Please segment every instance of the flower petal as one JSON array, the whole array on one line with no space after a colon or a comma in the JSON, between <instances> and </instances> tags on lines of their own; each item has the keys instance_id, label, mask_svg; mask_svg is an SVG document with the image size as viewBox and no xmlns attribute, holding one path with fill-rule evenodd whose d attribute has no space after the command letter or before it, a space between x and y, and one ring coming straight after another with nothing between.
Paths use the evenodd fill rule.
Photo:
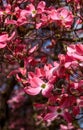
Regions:
<instances>
[{"instance_id":1,"label":"flower petal","mask_svg":"<svg viewBox=\"0 0 83 130\"><path fill-rule=\"evenodd\" d=\"M41 89L40 87L35 88L29 87L30 88L26 87L25 86L24 90L27 94L32 95L36 95L40 93Z\"/></svg>"},{"instance_id":2,"label":"flower petal","mask_svg":"<svg viewBox=\"0 0 83 130\"><path fill-rule=\"evenodd\" d=\"M4 34L0 36L0 43L7 41L8 35L9 34Z\"/></svg>"},{"instance_id":3,"label":"flower petal","mask_svg":"<svg viewBox=\"0 0 83 130\"><path fill-rule=\"evenodd\" d=\"M43 84L45 83L39 78L37 77L33 77L35 78L30 79L30 83L32 87L41 87L42 83Z\"/></svg>"},{"instance_id":4,"label":"flower petal","mask_svg":"<svg viewBox=\"0 0 83 130\"><path fill-rule=\"evenodd\" d=\"M54 87L52 84L46 84L46 88L42 89L42 95L46 97L47 97L51 96L51 92Z\"/></svg>"},{"instance_id":5,"label":"flower petal","mask_svg":"<svg viewBox=\"0 0 83 130\"><path fill-rule=\"evenodd\" d=\"M44 118L44 120L48 121L52 121L57 117L57 113L56 115L53 111L53 113L48 113Z\"/></svg>"},{"instance_id":6,"label":"flower petal","mask_svg":"<svg viewBox=\"0 0 83 130\"><path fill-rule=\"evenodd\" d=\"M0 42L0 48L4 48L7 44L8 43L4 43Z\"/></svg>"}]
</instances>

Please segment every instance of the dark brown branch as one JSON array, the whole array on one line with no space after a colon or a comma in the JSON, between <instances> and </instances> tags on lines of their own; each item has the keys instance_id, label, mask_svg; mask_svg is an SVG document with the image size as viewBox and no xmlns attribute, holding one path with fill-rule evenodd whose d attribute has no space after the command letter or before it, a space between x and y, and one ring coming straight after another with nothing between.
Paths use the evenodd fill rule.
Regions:
<instances>
[{"instance_id":1,"label":"dark brown branch","mask_svg":"<svg viewBox=\"0 0 83 130\"><path fill-rule=\"evenodd\" d=\"M60 41L64 41L71 42L82 42L83 41L83 37L81 38L74 39L72 38L59 38Z\"/></svg>"},{"instance_id":2,"label":"dark brown branch","mask_svg":"<svg viewBox=\"0 0 83 130\"><path fill-rule=\"evenodd\" d=\"M14 77L13 77L7 81L7 85L4 91L2 92L0 92L0 129L3 130L7 130L7 119L8 121L7 117L8 119L8 115L7 112L8 114L7 100L8 100L10 96L14 86L16 85L16 81Z\"/></svg>"}]
</instances>

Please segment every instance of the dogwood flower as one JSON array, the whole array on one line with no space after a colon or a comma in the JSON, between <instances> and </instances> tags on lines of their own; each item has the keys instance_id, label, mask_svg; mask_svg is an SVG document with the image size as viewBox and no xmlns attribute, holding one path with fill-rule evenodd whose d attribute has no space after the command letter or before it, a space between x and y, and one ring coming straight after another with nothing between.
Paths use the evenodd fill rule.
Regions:
<instances>
[{"instance_id":1,"label":"dogwood flower","mask_svg":"<svg viewBox=\"0 0 83 130\"><path fill-rule=\"evenodd\" d=\"M48 83L46 83L38 77L34 76L33 78L29 80L30 86L29 87L25 87L24 90L27 94L33 95L37 95L38 94L42 91L42 95L44 96L48 96L48 93L53 89L53 85Z\"/></svg>"},{"instance_id":2,"label":"dogwood flower","mask_svg":"<svg viewBox=\"0 0 83 130\"><path fill-rule=\"evenodd\" d=\"M28 15L32 15L30 16L35 17L36 13L36 11L35 7L32 3L30 4L26 7L26 12L27 10Z\"/></svg>"},{"instance_id":3,"label":"dogwood flower","mask_svg":"<svg viewBox=\"0 0 83 130\"><path fill-rule=\"evenodd\" d=\"M38 14L42 14L45 10L46 3L43 1L39 2L39 3L37 7L37 12Z\"/></svg>"},{"instance_id":4,"label":"dogwood flower","mask_svg":"<svg viewBox=\"0 0 83 130\"><path fill-rule=\"evenodd\" d=\"M64 110L63 108L52 106L49 107L50 112L45 115L44 120L48 122L50 122L57 118L58 116L62 116L67 122L71 122L72 120L71 114L69 113L67 109Z\"/></svg>"},{"instance_id":5,"label":"dogwood flower","mask_svg":"<svg viewBox=\"0 0 83 130\"><path fill-rule=\"evenodd\" d=\"M53 9L53 10L50 16L52 20L59 22L57 23L61 25L61 23L63 27L64 26L68 28L70 28L73 22L73 16L72 12L67 9L63 7L61 8L60 8L56 10Z\"/></svg>"}]
</instances>

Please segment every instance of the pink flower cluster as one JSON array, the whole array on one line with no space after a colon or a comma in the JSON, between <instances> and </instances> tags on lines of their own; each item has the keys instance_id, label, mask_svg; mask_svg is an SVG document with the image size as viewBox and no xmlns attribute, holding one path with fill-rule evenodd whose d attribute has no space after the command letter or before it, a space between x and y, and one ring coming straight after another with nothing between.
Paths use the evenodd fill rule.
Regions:
<instances>
[{"instance_id":1,"label":"pink flower cluster","mask_svg":"<svg viewBox=\"0 0 83 130\"><path fill-rule=\"evenodd\" d=\"M42 68L38 68L38 66L35 70L35 72L28 72L28 77L27 82L24 82L22 79L21 81L24 85L25 86L24 90L27 94L32 95L37 95L41 93L47 100L46 104L37 104L35 105L39 110L40 108L39 106L43 105L43 108L44 114L42 115L43 119L49 123L55 119L57 118L57 120L60 116L62 117L69 123L73 121L74 120L73 116L75 116L79 114L80 109L83 105L82 97L83 93L83 89L82 84L83 86L83 81L82 77L83 75L81 71L81 70L83 67L83 45L81 44L79 44L75 45L73 44L67 47L67 54L65 55L61 54L57 57L59 57L59 61L53 63L53 67L51 64L44 65L44 67ZM71 108L71 112L70 110ZM61 127L62 129L62 126Z\"/></svg>"},{"instance_id":2,"label":"pink flower cluster","mask_svg":"<svg viewBox=\"0 0 83 130\"><path fill-rule=\"evenodd\" d=\"M2 48L6 47L7 43L7 42L11 41L14 37L15 36L15 32L12 33L10 37L8 37L8 35L5 31L4 33L0 35L0 48Z\"/></svg>"},{"instance_id":3,"label":"pink flower cluster","mask_svg":"<svg viewBox=\"0 0 83 130\"><path fill-rule=\"evenodd\" d=\"M33 3L28 4L25 9L20 9L19 7L15 7L14 11L12 11L12 9L11 5L7 5L5 10L3 11L2 9L0 12L1 16L5 15L4 16L10 15L9 14L13 16L12 18L11 20L8 16L5 20L5 23L6 25L11 24L18 26L24 25L25 24L30 23L36 26L36 29L38 29L43 26L49 25L51 23L55 23L59 25L60 26L64 26L66 28L71 28L71 27L73 23L74 16L73 16L72 12L65 7L62 7L57 9L50 7L47 8L46 5L47 4L43 1L39 2L36 8ZM14 19L13 18L14 17L16 17L16 20Z\"/></svg>"},{"instance_id":4,"label":"pink flower cluster","mask_svg":"<svg viewBox=\"0 0 83 130\"><path fill-rule=\"evenodd\" d=\"M52 74L55 69L57 69L58 65L58 64L57 62L55 67L50 66L52 65L51 64L47 65L44 66L44 69L38 68L36 70L36 74L35 74L31 72L29 72L28 77L28 81L30 85L31 86L27 87L24 88L25 92L31 95L36 95L40 93L42 90L42 95L46 97L50 96L50 94L53 89L54 88L53 83L56 78L56 74L53 78Z\"/></svg>"},{"instance_id":5,"label":"pink flower cluster","mask_svg":"<svg viewBox=\"0 0 83 130\"><path fill-rule=\"evenodd\" d=\"M60 4L56 1L57 4L54 6L49 6L48 2L43 1L25 0L19 0L13 2L17 2L15 3L9 1L4 4L3 2L3 8L0 8L0 52L0 65L4 60L6 66L11 65L13 69L10 72L7 78L14 76L18 82L22 87L22 91L18 91L15 96L12 97L7 103L14 109L19 107L25 100L24 96L24 92L29 95L37 97L38 96L44 99L44 102L34 103L34 106L39 110L40 114L40 118L46 122L50 125L52 121L56 120L64 119L65 124L63 126L61 123L60 128L62 130L69 130L74 129L73 123L76 117L80 113L80 109L83 108L83 44L77 42L83 40L83 38L78 37L77 33L83 32L81 27L83 21L80 0L68 0ZM76 44L73 44L74 40ZM49 49L51 51L45 51ZM81 8L77 8L77 6L80 7ZM6 69L7 73L9 71ZM16 65L16 68L13 66ZM50 43L47 42L50 41ZM65 2L65 7L64 5Z\"/></svg>"},{"instance_id":6,"label":"pink flower cluster","mask_svg":"<svg viewBox=\"0 0 83 130\"><path fill-rule=\"evenodd\" d=\"M53 66L52 64L45 64L44 67L39 67L41 68L36 67L35 70L35 72L29 71L27 76L27 72L26 68L28 64L32 64L33 61L34 63L34 59L30 57L24 59L25 61L24 67L23 68L19 68L16 70L12 71L9 75L9 77L12 75L16 75L17 81L23 84L25 93L26 93L33 96L41 94L46 100L45 104L39 103L38 103L34 105L37 109L41 109L42 114L41 115L42 119L47 122L49 126L53 120L58 119L61 117L63 117L67 123L72 123L76 116L79 114L80 110L83 106L83 83L83 74L81 70L83 69L83 45L81 44L72 44L67 47L67 53L65 54L60 54L59 53L58 58L60 60L53 62ZM29 50L29 54L33 53L35 51L36 47L34 48ZM17 102L17 99L15 98L11 99ZM63 127L61 124L61 128ZM20 73L21 75L21 76L19 75ZM10 100L9 103L11 102Z\"/></svg>"}]
</instances>

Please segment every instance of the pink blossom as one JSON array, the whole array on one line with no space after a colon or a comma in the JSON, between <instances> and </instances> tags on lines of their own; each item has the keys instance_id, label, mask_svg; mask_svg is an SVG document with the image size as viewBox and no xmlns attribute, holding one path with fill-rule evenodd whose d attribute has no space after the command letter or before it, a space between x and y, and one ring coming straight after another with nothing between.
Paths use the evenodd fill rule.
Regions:
<instances>
[{"instance_id":1,"label":"pink blossom","mask_svg":"<svg viewBox=\"0 0 83 130\"><path fill-rule=\"evenodd\" d=\"M68 47L67 48L67 55L79 61L83 61L83 45L81 44L77 44L79 45L71 45Z\"/></svg>"},{"instance_id":2,"label":"pink blossom","mask_svg":"<svg viewBox=\"0 0 83 130\"><path fill-rule=\"evenodd\" d=\"M68 56L70 55L59 54L58 56L60 60L60 64L63 64L65 68L69 68L70 66L70 69L72 65L73 67L73 64L75 68L76 67L78 66L78 63L75 59L75 58Z\"/></svg>"},{"instance_id":3,"label":"pink blossom","mask_svg":"<svg viewBox=\"0 0 83 130\"><path fill-rule=\"evenodd\" d=\"M29 12L25 9L23 9L23 10L18 7L17 8L16 6L15 11L13 14L14 15L17 17L17 20L8 20L7 19L6 24L14 24L18 26L20 26L27 23L28 22L27 19L28 21Z\"/></svg>"},{"instance_id":4,"label":"pink blossom","mask_svg":"<svg viewBox=\"0 0 83 130\"><path fill-rule=\"evenodd\" d=\"M63 110L63 108L59 107L50 106L49 108L50 112L45 115L44 120L48 122L50 122L57 118L57 117L61 115L67 122L71 122L72 120L72 118L70 114L67 109Z\"/></svg>"},{"instance_id":5,"label":"pink blossom","mask_svg":"<svg viewBox=\"0 0 83 130\"><path fill-rule=\"evenodd\" d=\"M17 19L17 21L16 25L20 26L26 24L27 22L27 18L25 17L21 17Z\"/></svg>"},{"instance_id":6,"label":"pink blossom","mask_svg":"<svg viewBox=\"0 0 83 130\"><path fill-rule=\"evenodd\" d=\"M32 15L30 16L35 17L36 13L36 10L34 5L33 4L29 4L26 8L28 15Z\"/></svg>"},{"instance_id":7,"label":"pink blossom","mask_svg":"<svg viewBox=\"0 0 83 130\"><path fill-rule=\"evenodd\" d=\"M58 24L62 24L64 26L68 28L70 28L73 22L73 16L72 12L67 9L63 7L61 8L60 8L56 10L53 9L50 16L52 20L59 22L58 23Z\"/></svg>"},{"instance_id":8,"label":"pink blossom","mask_svg":"<svg viewBox=\"0 0 83 130\"><path fill-rule=\"evenodd\" d=\"M6 47L7 44L5 43L0 43L0 48L2 48Z\"/></svg>"},{"instance_id":9,"label":"pink blossom","mask_svg":"<svg viewBox=\"0 0 83 130\"><path fill-rule=\"evenodd\" d=\"M39 3L37 7L37 14L40 14L44 12L45 10L46 3L43 1L39 2Z\"/></svg>"},{"instance_id":10,"label":"pink blossom","mask_svg":"<svg viewBox=\"0 0 83 130\"><path fill-rule=\"evenodd\" d=\"M52 82L52 84L56 81L56 77L55 73L58 68L59 68L59 65L56 61L54 64L54 66L53 66L50 64L44 66L45 75L46 79L48 79L51 84Z\"/></svg>"},{"instance_id":11,"label":"pink blossom","mask_svg":"<svg viewBox=\"0 0 83 130\"><path fill-rule=\"evenodd\" d=\"M3 34L1 35L0 36L0 42L4 42L7 41L8 37L8 34Z\"/></svg>"},{"instance_id":12,"label":"pink blossom","mask_svg":"<svg viewBox=\"0 0 83 130\"><path fill-rule=\"evenodd\" d=\"M45 75L45 70L42 68L40 68L36 67L35 72L36 76L40 77L44 77Z\"/></svg>"},{"instance_id":13,"label":"pink blossom","mask_svg":"<svg viewBox=\"0 0 83 130\"><path fill-rule=\"evenodd\" d=\"M3 34L0 35L0 48L2 48L6 47L8 40L9 42L12 38L13 40L13 38L15 35L15 30L11 35L9 38L7 33Z\"/></svg>"},{"instance_id":14,"label":"pink blossom","mask_svg":"<svg viewBox=\"0 0 83 130\"><path fill-rule=\"evenodd\" d=\"M6 47L7 44L8 34L3 34L1 35L0 36L0 48L2 48Z\"/></svg>"},{"instance_id":15,"label":"pink blossom","mask_svg":"<svg viewBox=\"0 0 83 130\"><path fill-rule=\"evenodd\" d=\"M36 95L40 93L41 90L42 92L43 97L44 96L48 96L48 93L53 89L53 85L49 84L50 83L45 83L44 81L39 78L34 76L33 78L29 80L30 86L24 88L24 91L28 94L32 95Z\"/></svg>"},{"instance_id":16,"label":"pink blossom","mask_svg":"<svg viewBox=\"0 0 83 130\"><path fill-rule=\"evenodd\" d=\"M70 93L74 96L78 96L83 95L83 89L82 84L83 86L83 80L79 80L81 81L73 82L71 83L69 89Z\"/></svg>"},{"instance_id":17,"label":"pink blossom","mask_svg":"<svg viewBox=\"0 0 83 130\"><path fill-rule=\"evenodd\" d=\"M53 9L52 9L49 14L49 16L50 16L52 20L60 20L59 15L58 17L59 14L57 10Z\"/></svg>"},{"instance_id":18,"label":"pink blossom","mask_svg":"<svg viewBox=\"0 0 83 130\"><path fill-rule=\"evenodd\" d=\"M26 10L21 10L20 13L20 17L26 17L27 16L29 12Z\"/></svg>"},{"instance_id":19,"label":"pink blossom","mask_svg":"<svg viewBox=\"0 0 83 130\"><path fill-rule=\"evenodd\" d=\"M36 14L42 14L44 11L46 4L44 1L42 1L38 3L37 10L33 4L29 4L26 8L26 10L29 12L27 13L33 17L35 17Z\"/></svg>"}]
</instances>

